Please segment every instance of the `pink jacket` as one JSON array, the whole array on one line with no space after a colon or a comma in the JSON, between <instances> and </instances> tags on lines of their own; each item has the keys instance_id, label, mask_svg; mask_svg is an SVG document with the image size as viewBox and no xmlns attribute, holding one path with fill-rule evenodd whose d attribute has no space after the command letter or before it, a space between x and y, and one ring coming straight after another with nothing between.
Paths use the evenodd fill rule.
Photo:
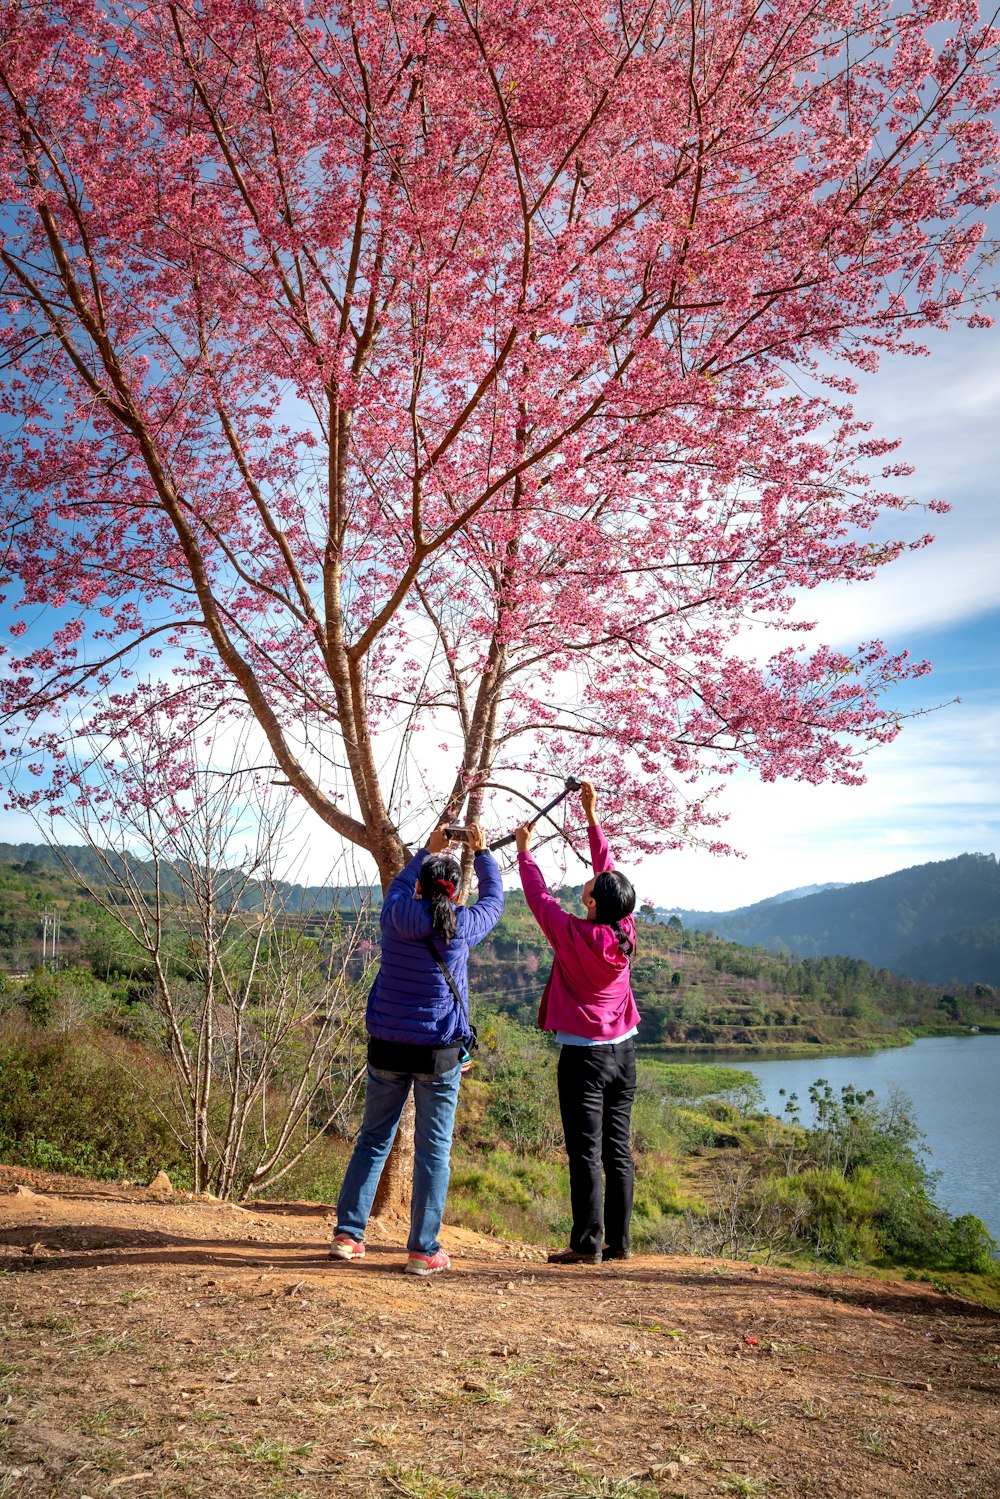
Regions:
<instances>
[{"instance_id":1,"label":"pink jacket","mask_svg":"<svg viewBox=\"0 0 1000 1499\"><path fill-rule=\"evenodd\" d=\"M568 914L551 894L530 852L521 852L517 860L526 901L553 949L553 966L539 1005L538 1026L542 1030L565 1031L591 1040L612 1041L630 1032L641 1020L631 991L629 962L619 951L614 929ZM588 829L594 874L614 868L604 833L598 825ZM635 924L630 916L621 922L622 929L634 944Z\"/></svg>"}]
</instances>

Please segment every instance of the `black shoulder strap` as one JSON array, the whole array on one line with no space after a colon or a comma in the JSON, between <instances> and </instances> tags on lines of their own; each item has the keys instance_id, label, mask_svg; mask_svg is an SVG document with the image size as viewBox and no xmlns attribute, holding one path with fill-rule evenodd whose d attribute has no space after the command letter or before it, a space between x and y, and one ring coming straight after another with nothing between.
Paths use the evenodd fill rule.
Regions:
<instances>
[{"instance_id":1,"label":"black shoulder strap","mask_svg":"<svg viewBox=\"0 0 1000 1499\"><path fill-rule=\"evenodd\" d=\"M459 1015L464 1027L463 1042L471 1053L478 1048L478 1028L472 1024L469 1012L448 966L437 952L432 937L428 936L424 940L425 945L445 978L459 1011Z\"/></svg>"},{"instance_id":2,"label":"black shoulder strap","mask_svg":"<svg viewBox=\"0 0 1000 1499\"><path fill-rule=\"evenodd\" d=\"M438 953L432 938L428 936L422 940L445 978L453 997L461 1010L463 1009L463 1002L462 997L449 968Z\"/></svg>"}]
</instances>

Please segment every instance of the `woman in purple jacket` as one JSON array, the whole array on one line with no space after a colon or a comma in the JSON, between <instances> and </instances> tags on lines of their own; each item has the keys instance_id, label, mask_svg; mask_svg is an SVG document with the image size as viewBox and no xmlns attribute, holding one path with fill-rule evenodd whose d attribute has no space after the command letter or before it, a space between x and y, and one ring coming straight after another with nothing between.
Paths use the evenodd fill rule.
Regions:
<instances>
[{"instance_id":1,"label":"woman in purple jacket","mask_svg":"<svg viewBox=\"0 0 1000 1499\"><path fill-rule=\"evenodd\" d=\"M534 824L527 823L517 831L518 862L526 901L553 949L553 966L539 1006L538 1027L554 1031L561 1046L557 1075L560 1107L569 1162L573 1226L569 1248L549 1255L549 1262L599 1264L603 1260L629 1258L634 1171L630 1148L631 1111L636 1087L634 1041L640 1018L630 987L630 958L635 949L635 891L629 879L614 870L607 842L596 816L596 796L592 783L583 781L580 800L587 819L594 876L582 889L585 918L568 915L551 894L529 850ZM602 1164L606 1181L602 1203Z\"/></svg>"},{"instance_id":2,"label":"woman in purple jacket","mask_svg":"<svg viewBox=\"0 0 1000 1499\"><path fill-rule=\"evenodd\" d=\"M456 907L455 896L462 878L458 864L447 856L448 839L440 827L388 887L381 910L381 964L367 1004L368 1063L363 1123L339 1195L331 1257L354 1261L365 1256L364 1234L378 1185L411 1085L415 1103L415 1151L407 1273L425 1275L448 1269L450 1261L438 1242L450 1172L450 1149L461 1074L461 1057L470 1036L467 966L469 949L482 941L503 914L503 894L499 870L477 827L467 828L478 884L478 900L473 908Z\"/></svg>"}]
</instances>

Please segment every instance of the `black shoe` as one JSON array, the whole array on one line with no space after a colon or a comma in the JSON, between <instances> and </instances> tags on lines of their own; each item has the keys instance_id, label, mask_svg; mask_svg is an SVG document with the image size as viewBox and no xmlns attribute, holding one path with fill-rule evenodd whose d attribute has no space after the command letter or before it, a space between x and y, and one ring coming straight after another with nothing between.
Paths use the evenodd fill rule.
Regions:
<instances>
[{"instance_id":1,"label":"black shoe","mask_svg":"<svg viewBox=\"0 0 1000 1499\"><path fill-rule=\"evenodd\" d=\"M586 1254L568 1248L548 1254L547 1263L564 1265L577 1264L600 1265L602 1261L602 1254L598 1252L593 1254Z\"/></svg>"},{"instance_id":2,"label":"black shoe","mask_svg":"<svg viewBox=\"0 0 1000 1499\"><path fill-rule=\"evenodd\" d=\"M626 1260L632 1258L632 1252L630 1248L611 1249L605 1245L602 1255L603 1261Z\"/></svg>"}]
</instances>

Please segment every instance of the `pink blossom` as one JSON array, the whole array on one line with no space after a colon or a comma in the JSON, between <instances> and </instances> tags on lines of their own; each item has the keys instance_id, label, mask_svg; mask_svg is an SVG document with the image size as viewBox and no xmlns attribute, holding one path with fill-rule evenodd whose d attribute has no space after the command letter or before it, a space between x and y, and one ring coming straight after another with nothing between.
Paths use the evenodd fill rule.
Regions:
<instances>
[{"instance_id":1,"label":"pink blossom","mask_svg":"<svg viewBox=\"0 0 1000 1499\"><path fill-rule=\"evenodd\" d=\"M983 218L997 199L995 38L963 0L804 12L797 0L721 0L708 46L697 11L583 0L446 8L433 17L410 0L261 6L226 0L201 7L42 1L3 8L0 157L6 286L0 335L10 374L0 407L13 440L0 455L10 597L29 610L70 609L11 660L0 703L54 805L66 790L59 758L72 738L131 746L159 721L148 783L120 782L137 806L185 790L187 749L212 719L255 718L275 765L320 819L393 872L417 823L395 826L400 791L389 746L413 742L410 790L505 821L577 768L602 784L608 826L640 851L695 840L719 850L717 791L739 762L770 778L860 780L861 752L896 735L892 685L925 669L875 643L847 652L801 649L792 601L819 584L865 582L906 549L872 528L911 501L895 485L909 467L854 409L858 375L894 352L920 353L925 328L988 322L977 277ZM738 638L747 621L764 622L780 640L769 661L748 664ZM455 736L418 758L418 731ZM334 741L326 760L302 758L322 734Z\"/></svg>"}]
</instances>

